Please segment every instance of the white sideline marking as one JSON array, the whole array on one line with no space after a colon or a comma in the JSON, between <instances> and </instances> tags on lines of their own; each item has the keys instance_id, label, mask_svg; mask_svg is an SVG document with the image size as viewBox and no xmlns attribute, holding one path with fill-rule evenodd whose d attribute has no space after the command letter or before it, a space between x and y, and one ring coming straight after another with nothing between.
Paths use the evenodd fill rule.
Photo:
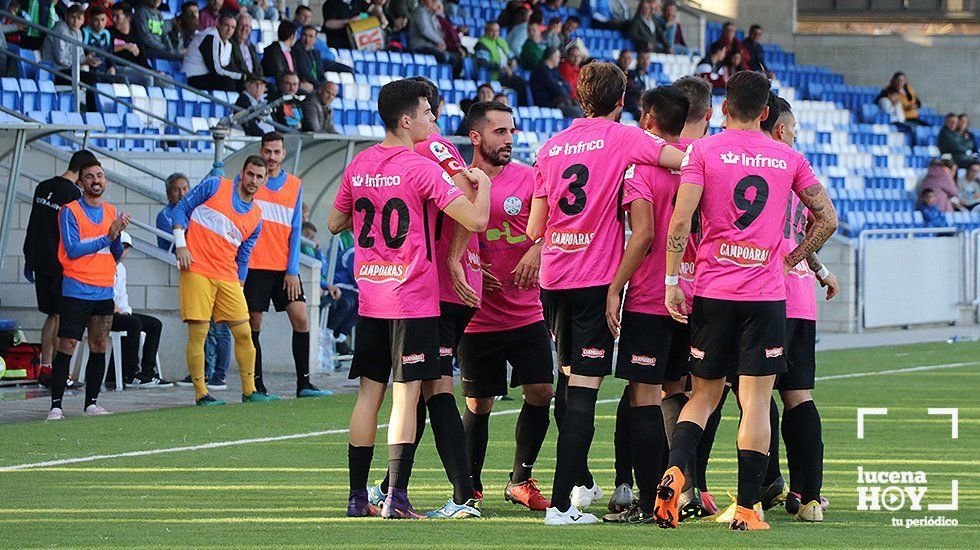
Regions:
<instances>
[{"instance_id":1,"label":"white sideline marking","mask_svg":"<svg viewBox=\"0 0 980 550\"><path fill-rule=\"evenodd\" d=\"M334 429L329 430L285 435L217 442L186 446L136 451L104 455L97 455L22 464L0 467L0 472L14 471L34 468L56 466L96 461L106 459L135 457L236 446L257 443L273 442L349 433L349 429ZM816 377L815 381L823 381L856 378L871 376L955 368L967 366L980 365L980 361L974 362L955 363L856 373ZM520 408L490 412L491 416L519 414ZM597 404L617 403L619 399L598 400ZM388 424L379 424L378 429L386 429Z\"/></svg>"}]
</instances>

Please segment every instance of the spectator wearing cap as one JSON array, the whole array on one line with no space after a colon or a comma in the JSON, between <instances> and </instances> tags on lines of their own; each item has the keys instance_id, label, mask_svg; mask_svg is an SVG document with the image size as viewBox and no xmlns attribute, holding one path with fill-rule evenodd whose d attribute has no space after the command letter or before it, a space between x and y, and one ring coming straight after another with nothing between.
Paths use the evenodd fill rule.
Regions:
<instances>
[{"instance_id":1,"label":"spectator wearing cap","mask_svg":"<svg viewBox=\"0 0 980 550\"><path fill-rule=\"evenodd\" d=\"M263 72L260 59L256 49L250 38L252 30L252 17L246 13L240 13L236 19L236 27L234 39L232 40L233 52L238 70L248 76L263 77Z\"/></svg>"},{"instance_id":2,"label":"spectator wearing cap","mask_svg":"<svg viewBox=\"0 0 980 550\"><path fill-rule=\"evenodd\" d=\"M315 94L308 95L300 105L303 113L302 124L302 131L337 134L334 124L331 104L339 94L339 87L337 83L327 81L320 84Z\"/></svg>"},{"instance_id":3,"label":"spectator wearing cap","mask_svg":"<svg viewBox=\"0 0 980 550\"><path fill-rule=\"evenodd\" d=\"M206 90L239 91L243 85L246 75L239 68L232 42L235 34L236 20L231 14L222 14L218 26L209 28L200 33L191 44L183 63L183 72L188 76L188 84L193 87Z\"/></svg>"},{"instance_id":4,"label":"spectator wearing cap","mask_svg":"<svg viewBox=\"0 0 980 550\"><path fill-rule=\"evenodd\" d=\"M157 318L146 314L134 312L130 304L127 288L127 273L124 261L132 247L132 237L124 231L120 236L124 251L117 261L113 293L114 309L111 332L125 332L121 344L122 358L115 358L122 361L123 384L128 387L149 388L159 388L172 387L174 383L161 380L156 362L162 329L162 322ZM146 335L140 350L141 333Z\"/></svg>"},{"instance_id":5,"label":"spectator wearing cap","mask_svg":"<svg viewBox=\"0 0 980 550\"><path fill-rule=\"evenodd\" d=\"M236 106L240 107L245 110L251 109L257 105L264 103L265 99L267 85L265 79L257 75L249 75L246 79L243 91L236 101ZM267 115L263 115L254 117L242 123L242 128L246 135L251 136L261 136L275 129Z\"/></svg>"},{"instance_id":6,"label":"spectator wearing cap","mask_svg":"<svg viewBox=\"0 0 980 550\"><path fill-rule=\"evenodd\" d=\"M950 212L956 210L965 210L959 197L959 192L955 180L956 166L953 161L947 158L940 158L932 160L923 179L919 185L921 191L931 190L934 194L934 205L941 212Z\"/></svg>"},{"instance_id":7,"label":"spectator wearing cap","mask_svg":"<svg viewBox=\"0 0 980 550\"><path fill-rule=\"evenodd\" d=\"M182 54L165 39L165 20L158 8L162 0L142 0L142 4L136 9L133 30L136 43L149 58L176 61L182 60Z\"/></svg>"},{"instance_id":8,"label":"spectator wearing cap","mask_svg":"<svg viewBox=\"0 0 980 550\"><path fill-rule=\"evenodd\" d=\"M657 52L661 53L666 52L670 49L662 28L658 20L657 14L660 4L660 0L641 0L634 16L629 24L627 33L636 51Z\"/></svg>"},{"instance_id":9,"label":"spectator wearing cap","mask_svg":"<svg viewBox=\"0 0 980 550\"><path fill-rule=\"evenodd\" d=\"M975 145L972 141L959 132L959 117L953 113L948 113L945 118L943 127L940 131L937 138L937 146L942 154L949 155L956 164L961 167L966 167L972 162L980 159L974 149Z\"/></svg>"}]
</instances>

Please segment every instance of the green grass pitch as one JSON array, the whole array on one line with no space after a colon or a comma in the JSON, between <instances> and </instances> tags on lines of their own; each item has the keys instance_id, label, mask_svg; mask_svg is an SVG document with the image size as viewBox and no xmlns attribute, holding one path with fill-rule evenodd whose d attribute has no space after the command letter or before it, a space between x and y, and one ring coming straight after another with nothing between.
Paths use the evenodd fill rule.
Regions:
<instances>
[{"instance_id":1,"label":"green grass pitch","mask_svg":"<svg viewBox=\"0 0 980 550\"><path fill-rule=\"evenodd\" d=\"M773 528L770 532L729 533L723 524L694 522L668 532L652 526L605 525L554 529L543 525L543 514L531 513L502 501L503 484L512 461L515 414L493 417L485 478L484 520L462 522L351 520L344 517L348 481L346 469L346 429L355 396L202 409L190 407L96 418L74 418L58 423L33 422L0 426L0 468L20 464L330 430L335 434L142 456L106 458L58 466L0 472L0 547L288 546L439 547L729 547L976 548L980 535L980 343L906 346L819 353L819 377L964 363L954 367L819 381L815 394L824 421L825 457L824 493L832 503L823 525L801 525L776 508L768 516ZM949 502L951 480L958 480L958 511L857 511L857 466L867 469L926 472L929 487L923 504ZM443 503L451 492L428 430L414 469L410 493L417 510L429 510ZM729 400L708 469L709 486L723 506L735 482L734 436L738 412L733 400ZM614 402L598 405L597 430L589 462L605 492L612 491ZM553 423L535 472L547 496L553 475L556 430ZM959 522L955 527L893 527L892 520L942 515ZM856 407L888 407L888 416L868 418L865 439L856 439ZM959 414L959 438L952 440L949 416L928 416L929 407L957 407ZM381 430L371 479L381 479L387 455ZM613 400L621 393L621 382L608 379L599 399ZM497 411L519 407L519 392L514 392L517 401L497 403Z\"/></svg>"}]
</instances>

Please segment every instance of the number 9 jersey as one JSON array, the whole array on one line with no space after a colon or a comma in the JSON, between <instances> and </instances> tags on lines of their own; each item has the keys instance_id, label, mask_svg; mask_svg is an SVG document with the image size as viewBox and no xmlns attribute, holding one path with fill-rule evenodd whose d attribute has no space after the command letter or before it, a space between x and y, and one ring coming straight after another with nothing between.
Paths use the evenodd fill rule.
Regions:
<instances>
[{"instance_id":1,"label":"number 9 jersey","mask_svg":"<svg viewBox=\"0 0 980 550\"><path fill-rule=\"evenodd\" d=\"M435 261L433 224L438 212L463 195L440 166L406 147L387 147L375 145L358 154L346 169L334 205L338 211L351 213L355 243L354 275L360 292L359 311L360 316L388 319L403 319L439 316L439 284Z\"/></svg>"},{"instance_id":2,"label":"number 9 jersey","mask_svg":"<svg viewBox=\"0 0 980 550\"><path fill-rule=\"evenodd\" d=\"M534 198L546 197L549 207L541 259L540 284L543 289L556 290L591 287L610 284L623 255L625 236L621 203L625 170L630 164L657 165L665 141L642 130L602 118L580 118L547 141L539 150L534 171Z\"/></svg>"},{"instance_id":3,"label":"number 9 jersey","mask_svg":"<svg viewBox=\"0 0 980 550\"><path fill-rule=\"evenodd\" d=\"M694 295L714 299L740 301L780 301L786 298L783 265L782 244L787 206L792 195L819 183L809 163L804 156L783 143L775 141L761 132L729 129L718 134L697 140L690 145L682 165L681 184L695 184L703 187L700 209L702 237L697 251L694 286Z\"/></svg>"}]
</instances>

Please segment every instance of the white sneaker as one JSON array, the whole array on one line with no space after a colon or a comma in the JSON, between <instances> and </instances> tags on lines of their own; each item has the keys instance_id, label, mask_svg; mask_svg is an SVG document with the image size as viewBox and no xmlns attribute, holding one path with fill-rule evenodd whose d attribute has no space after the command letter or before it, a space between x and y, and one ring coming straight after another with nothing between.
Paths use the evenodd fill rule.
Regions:
<instances>
[{"instance_id":1,"label":"white sneaker","mask_svg":"<svg viewBox=\"0 0 980 550\"><path fill-rule=\"evenodd\" d=\"M104 415L113 414L104 408L98 405L94 404L85 408L84 413L89 416Z\"/></svg>"},{"instance_id":2,"label":"white sneaker","mask_svg":"<svg viewBox=\"0 0 980 550\"><path fill-rule=\"evenodd\" d=\"M548 507L546 510L545 525L557 526L595 524L600 522L596 515L580 512L574 504L569 507L568 511L564 512L559 511L556 507Z\"/></svg>"},{"instance_id":3,"label":"white sneaker","mask_svg":"<svg viewBox=\"0 0 980 550\"><path fill-rule=\"evenodd\" d=\"M50 421L63 420L64 418L63 412L61 408L54 408L50 409L45 420Z\"/></svg>"},{"instance_id":4,"label":"white sneaker","mask_svg":"<svg viewBox=\"0 0 980 550\"><path fill-rule=\"evenodd\" d=\"M595 501L601 500L604 496L603 491L594 480L592 487L578 486L574 486L571 493L570 499L573 506L579 508L587 508Z\"/></svg>"}]
</instances>

